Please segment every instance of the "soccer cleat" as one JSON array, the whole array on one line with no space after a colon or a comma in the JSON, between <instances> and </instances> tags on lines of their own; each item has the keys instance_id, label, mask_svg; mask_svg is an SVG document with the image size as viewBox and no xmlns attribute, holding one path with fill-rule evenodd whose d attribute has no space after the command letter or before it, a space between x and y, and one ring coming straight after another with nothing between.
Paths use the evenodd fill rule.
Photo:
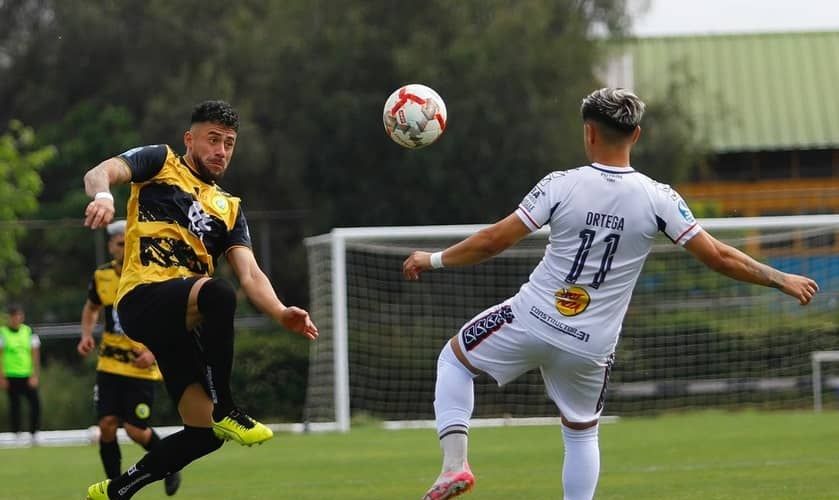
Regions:
<instances>
[{"instance_id":1,"label":"soccer cleat","mask_svg":"<svg viewBox=\"0 0 839 500\"><path fill-rule=\"evenodd\" d=\"M465 469L460 471L442 472L436 481L423 497L423 500L444 500L456 497L469 492L474 487L475 479L468 465L466 465Z\"/></svg>"},{"instance_id":2,"label":"soccer cleat","mask_svg":"<svg viewBox=\"0 0 839 500\"><path fill-rule=\"evenodd\" d=\"M255 444L260 444L272 438L274 433L269 428L247 415L240 408L234 408L231 412L220 421L214 422L213 429L216 436L221 439L235 441L242 445L251 446Z\"/></svg>"},{"instance_id":3,"label":"soccer cleat","mask_svg":"<svg viewBox=\"0 0 839 500\"><path fill-rule=\"evenodd\" d=\"M110 500L107 492L108 486L111 480L108 479L92 485L88 487L87 493L86 500Z\"/></svg>"},{"instance_id":4,"label":"soccer cleat","mask_svg":"<svg viewBox=\"0 0 839 500\"><path fill-rule=\"evenodd\" d=\"M181 476L180 472L174 472L164 478L164 486L165 492L167 496L172 496L176 493L180 486L181 480Z\"/></svg>"}]
</instances>

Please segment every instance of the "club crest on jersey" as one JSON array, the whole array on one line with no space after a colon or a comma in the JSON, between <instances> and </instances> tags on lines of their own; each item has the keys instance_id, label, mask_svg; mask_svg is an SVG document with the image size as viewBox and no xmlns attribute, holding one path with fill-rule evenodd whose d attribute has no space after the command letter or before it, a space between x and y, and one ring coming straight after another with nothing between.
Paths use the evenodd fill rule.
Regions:
<instances>
[{"instance_id":1,"label":"club crest on jersey","mask_svg":"<svg viewBox=\"0 0 839 500\"><path fill-rule=\"evenodd\" d=\"M143 419L148 419L150 415L151 411L149 405L145 403L139 403L135 408L135 414L138 418Z\"/></svg>"},{"instance_id":2,"label":"club crest on jersey","mask_svg":"<svg viewBox=\"0 0 839 500\"><path fill-rule=\"evenodd\" d=\"M590 302L590 295L584 288L577 286L573 286L568 288L562 288L554 293L555 301L555 306L558 312L566 317L579 315L586 310Z\"/></svg>"},{"instance_id":3,"label":"club crest on jersey","mask_svg":"<svg viewBox=\"0 0 839 500\"><path fill-rule=\"evenodd\" d=\"M213 197L211 202L213 207L217 210L223 215L228 213L229 209L229 203L226 197L222 195L218 194Z\"/></svg>"}]
</instances>

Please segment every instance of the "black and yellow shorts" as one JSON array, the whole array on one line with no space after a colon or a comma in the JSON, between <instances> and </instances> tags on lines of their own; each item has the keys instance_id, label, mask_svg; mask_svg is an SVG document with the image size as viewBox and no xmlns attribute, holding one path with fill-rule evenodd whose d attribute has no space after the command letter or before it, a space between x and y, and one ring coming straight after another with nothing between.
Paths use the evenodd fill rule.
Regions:
<instances>
[{"instance_id":1,"label":"black and yellow shorts","mask_svg":"<svg viewBox=\"0 0 839 500\"><path fill-rule=\"evenodd\" d=\"M119 375L98 371L94 388L94 400L98 419L108 416L115 416L127 423L139 428L144 429L148 427L148 421L152 414L156 382L155 381Z\"/></svg>"},{"instance_id":2,"label":"black and yellow shorts","mask_svg":"<svg viewBox=\"0 0 839 500\"><path fill-rule=\"evenodd\" d=\"M118 314L124 331L130 338L147 346L155 356L167 390L176 407L187 386L199 382L211 396L207 377L207 367L198 338L195 333L186 329L186 315L188 299L191 288L199 278L176 278L161 282L138 285L121 299L118 306Z\"/></svg>"}]
</instances>

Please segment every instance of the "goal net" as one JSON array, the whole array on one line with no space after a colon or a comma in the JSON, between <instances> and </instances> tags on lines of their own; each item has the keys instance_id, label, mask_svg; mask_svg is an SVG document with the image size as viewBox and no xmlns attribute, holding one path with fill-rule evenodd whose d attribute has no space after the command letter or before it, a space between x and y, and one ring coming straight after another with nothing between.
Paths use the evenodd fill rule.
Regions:
<instances>
[{"instance_id":1,"label":"goal net","mask_svg":"<svg viewBox=\"0 0 839 500\"><path fill-rule=\"evenodd\" d=\"M812 352L839 349L836 285L839 278L839 217L829 215L700 220L701 224L716 237L783 271L809 275L818 281L823 292L806 308L776 290L740 283L706 269L681 248L663 238L656 243L637 284L625 321L607 394L605 415L635 415L696 408L796 408L813 406ZM483 226L430 226L420 227L345 228L307 239L311 295L310 310L322 333L312 349L304 419L311 425L333 426L345 431L355 417L399 422L432 419L437 356L444 343L478 312L515 294L544 253L548 232L538 231L513 248L480 265L425 273L419 282L404 281L400 265L413 249L439 250L473 233ZM476 379L475 417L500 418L557 417L557 410L546 394L538 371L532 371L501 388L485 374ZM826 363L820 367L819 389L825 406L833 405L839 384L839 363Z\"/></svg>"}]
</instances>

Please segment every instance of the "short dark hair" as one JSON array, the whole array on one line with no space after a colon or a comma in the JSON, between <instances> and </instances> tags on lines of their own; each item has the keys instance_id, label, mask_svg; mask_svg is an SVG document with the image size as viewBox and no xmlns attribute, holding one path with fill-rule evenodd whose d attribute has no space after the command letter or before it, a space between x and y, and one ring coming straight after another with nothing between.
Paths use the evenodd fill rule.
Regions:
<instances>
[{"instance_id":1,"label":"short dark hair","mask_svg":"<svg viewBox=\"0 0 839 500\"><path fill-rule=\"evenodd\" d=\"M192 113L191 120L191 124L208 122L224 126L232 129L238 132L239 124L239 113L228 103L221 100L207 100L196 105Z\"/></svg>"},{"instance_id":2,"label":"short dark hair","mask_svg":"<svg viewBox=\"0 0 839 500\"><path fill-rule=\"evenodd\" d=\"M591 93L582 100L581 113L584 121L594 121L605 126L621 135L631 135L639 124L645 109L645 104L633 93L625 89L617 88L601 88Z\"/></svg>"},{"instance_id":3,"label":"short dark hair","mask_svg":"<svg viewBox=\"0 0 839 500\"><path fill-rule=\"evenodd\" d=\"M7 314L12 315L25 312L24 311L24 309L22 305L18 303L9 303L6 308Z\"/></svg>"}]
</instances>

